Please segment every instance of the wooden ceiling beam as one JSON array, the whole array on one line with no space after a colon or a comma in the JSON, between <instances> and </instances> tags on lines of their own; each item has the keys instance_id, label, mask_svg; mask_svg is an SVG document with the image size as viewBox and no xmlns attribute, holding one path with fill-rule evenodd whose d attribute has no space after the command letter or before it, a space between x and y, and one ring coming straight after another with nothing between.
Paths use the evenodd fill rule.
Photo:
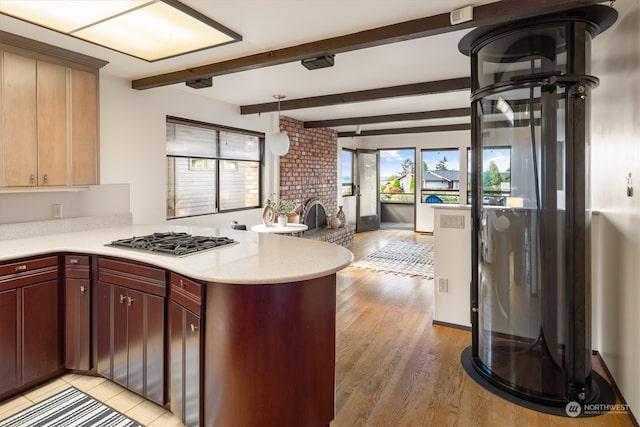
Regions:
<instances>
[{"instance_id":1,"label":"wooden ceiling beam","mask_svg":"<svg viewBox=\"0 0 640 427\"><path fill-rule=\"evenodd\" d=\"M132 80L131 87L140 90L175 84L201 78L212 77L277 65L330 54L336 54L424 37L481 26L505 23L515 20L572 9L602 2L604 0L538 0L534 1L512 0L504 0L473 7L473 20L455 25L450 24L450 13L444 13L344 35L250 55L143 78Z\"/></svg>"},{"instance_id":2,"label":"wooden ceiling beam","mask_svg":"<svg viewBox=\"0 0 640 427\"><path fill-rule=\"evenodd\" d=\"M352 132L339 132L337 137L359 137L383 135L405 134L418 133L441 132L457 131L466 130L470 130L471 126L470 123L464 123L461 124L416 127L404 128L382 129L363 131L359 134Z\"/></svg>"},{"instance_id":3,"label":"wooden ceiling beam","mask_svg":"<svg viewBox=\"0 0 640 427\"><path fill-rule=\"evenodd\" d=\"M470 89L470 77L459 78L411 84L343 93L280 101L280 110L290 110L321 107L348 103L370 101L388 98L407 96L425 95ZM267 103L241 106L240 109L241 114L251 114L278 111L278 102L271 102Z\"/></svg>"},{"instance_id":4,"label":"wooden ceiling beam","mask_svg":"<svg viewBox=\"0 0 640 427\"><path fill-rule=\"evenodd\" d=\"M404 113L372 116L347 118L339 119L334 119L304 122L304 128L323 128L343 126L393 122L417 120L423 120L445 118L470 116L470 107L460 108L408 113Z\"/></svg>"}]
</instances>

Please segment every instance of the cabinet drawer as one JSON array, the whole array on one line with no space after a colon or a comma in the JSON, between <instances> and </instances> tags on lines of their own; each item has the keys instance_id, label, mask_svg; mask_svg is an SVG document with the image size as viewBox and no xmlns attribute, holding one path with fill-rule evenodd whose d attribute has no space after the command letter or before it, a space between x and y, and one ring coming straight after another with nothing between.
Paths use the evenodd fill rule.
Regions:
<instances>
[{"instance_id":1,"label":"cabinet drawer","mask_svg":"<svg viewBox=\"0 0 640 427\"><path fill-rule=\"evenodd\" d=\"M101 257L98 261L98 279L103 282L141 291L162 297L166 297L166 287L165 270L129 261L122 261Z\"/></svg>"},{"instance_id":2,"label":"cabinet drawer","mask_svg":"<svg viewBox=\"0 0 640 427\"><path fill-rule=\"evenodd\" d=\"M84 279L90 279L90 260L89 256L66 255L64 258L65 270L65 278Z\"/></svg>"},{"instance_id":3,"label":"cabinet drawer","mask_svg":"<svg viewBox=\"0 0 640 427\"><path fill-rule=\"evenodd\" d=\"M171 272L170 279L170 299L175 302L194 313L199 314L201 313L201 306L203 285L197 282Z\"/></svg>"},{"instance_id":4,"label":"cabinet drawer","mask_svg":"<svg viewBox=\"0 0 640 427\"><path fill-rule=\"evenodd\" d=\"M12 275L20 273L24 273L48 267L57 267L58 261L56 256L51 256L53 257L48 257L6 264L0 266L0 279L2 279L2 276Z\"/></svg>"},{"instance_id":5,"label":"cabinet drawer","mask_svg":"<svg viewBox=\"0 0 640 427\"><path fill-rule=\"evenodd\" d=\"M90 262L90 258L89 256L81 255L65 255L64 260L65 266L89 266Z\"/></svg>"},{"instance_id":6,"label":"cabinet drawer","mask_svg":"<svg viewBox=\"0 0 640 427\"><path fill-rule=\"evenodd\" d=\"M25 286L48 281L56 281L58 278L58 261L56 256L11 263L0 266L0 291L18 288Z\"/></svg>"}]
</instances>

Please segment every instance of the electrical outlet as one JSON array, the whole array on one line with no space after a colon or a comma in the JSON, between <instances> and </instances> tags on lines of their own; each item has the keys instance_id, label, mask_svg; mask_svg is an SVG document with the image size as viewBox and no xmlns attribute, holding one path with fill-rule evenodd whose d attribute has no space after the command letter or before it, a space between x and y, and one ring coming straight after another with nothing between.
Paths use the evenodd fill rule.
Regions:
<instances>
[{"instance_id":1,"label":"electrical outlet","mask_svg":"<svg viewBox=\"0 0 640 427\"><path fill-rule=\"evenodd\" d=\"M438 281L438 288L439 292L448 292L448 279L439 278Z\"/></svg>"},{"instance_id":2,"label":"electrical outlet","mask_svg":"<svg viewBox=\"0 0 640 427\"><path fill-rule=\"evenodd\" d=\"M63 205L61 204L53 204L52 209L53 218L58 218L56 219L63 218Z\"/></svg>"}]
</instances>

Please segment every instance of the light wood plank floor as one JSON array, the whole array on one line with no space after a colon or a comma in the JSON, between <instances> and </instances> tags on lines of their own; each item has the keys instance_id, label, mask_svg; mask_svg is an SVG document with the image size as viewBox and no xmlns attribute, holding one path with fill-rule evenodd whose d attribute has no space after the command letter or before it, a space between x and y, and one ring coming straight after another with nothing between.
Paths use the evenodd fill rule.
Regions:
<instances>
[{"instance_id":1,"label":"light wood plank floor","mask_svg":"<svg viewBox=\"0 0 640 427\"><path fill-rule=\"evenodd\" d=\"M447 327L432 325L433 280L408 277L348 267L337 274L336 416L331 427L382 426L625 426L633 426L631 419L625 414L608 414L595 417L574 419L543 414L512 404L488 392L469 378L460 363L460 354L471 342L470 332ZM409 231L382 230L357 234L354 243L348 247L354 254L356 260L362 258L395 239L427 241L434 237Z\"/></svg>"}]
</instances>

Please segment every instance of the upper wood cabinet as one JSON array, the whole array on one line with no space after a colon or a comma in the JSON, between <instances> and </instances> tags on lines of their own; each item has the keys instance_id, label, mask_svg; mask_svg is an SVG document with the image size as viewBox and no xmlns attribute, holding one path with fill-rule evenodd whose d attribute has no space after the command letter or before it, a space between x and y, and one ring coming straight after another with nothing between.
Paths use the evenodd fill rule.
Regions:
<instances>
[{"instance_id":1,"label":"upper wood cabinet","mask_svg":"<svg viewBox=\"0 0 640 427\"><path fill-rule=\"evenodd\" d=\"M89 185L98 184L98 113L99 69L105 62L6 33L0 31L0 78L1 84L0 115L0 187Z\"/></svg>"}]
</instances>

